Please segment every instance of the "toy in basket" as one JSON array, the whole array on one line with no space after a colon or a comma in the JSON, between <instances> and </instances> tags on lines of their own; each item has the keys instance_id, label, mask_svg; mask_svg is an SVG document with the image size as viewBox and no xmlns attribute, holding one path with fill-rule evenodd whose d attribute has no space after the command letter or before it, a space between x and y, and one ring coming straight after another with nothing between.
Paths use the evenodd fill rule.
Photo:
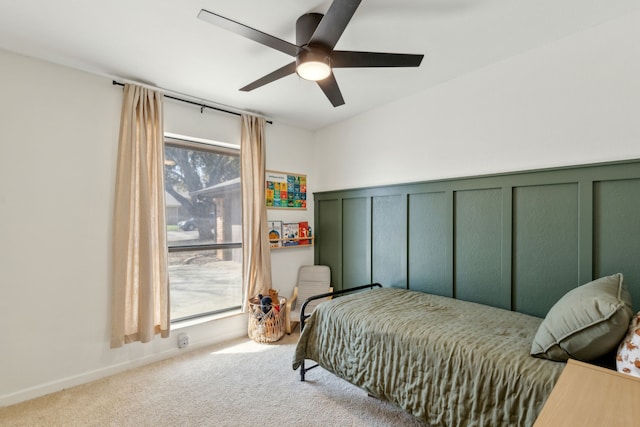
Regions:
<instances>
[{"instance_id":1,"label":"toy in basket","mask_svg":"<svg viewBox=\"0 0 640 427\"><path fill-rule=\"evenodd\" d=\"M259 295L249 300L249 310L248 333L249 337L255 341L261 343L266 343L278 341L285 334L285 310L286 298L279 297L277 292L270 288L269 295Z\"/></svg>"}]
</instances>

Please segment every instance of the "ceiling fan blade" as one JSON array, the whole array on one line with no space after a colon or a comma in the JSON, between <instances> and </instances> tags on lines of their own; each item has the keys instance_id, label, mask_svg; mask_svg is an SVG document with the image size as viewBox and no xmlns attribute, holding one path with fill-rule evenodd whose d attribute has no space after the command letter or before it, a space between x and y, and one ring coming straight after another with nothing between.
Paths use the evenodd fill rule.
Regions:
<instances>
[{"instance_id":1,"label":"ceiling fan blade","mask_svg":"<svg viewBox=\"0 0 640 427\"><path fill-rule=\"evenodd\" d=\"M296 56L299 50L298 46L245 25L203 9L198 13L198 18L259 43L282 52L291 56Z\"/></svg>"},{"instance_id":2,"label":"ceiling fan blade","mask_svg":"<svg viewBox=\"0 0 640 427\"><path fill-rule=\"evenodd\" d=\"M337 107L346 103L344 100L333 73L326 78L317 82L317 83L334 107Z\"/></svg>"},{"instance_id":3,"label":"ceiling fan blade","mask_svg":"<svg viewBox=\"0 0 640 427\"><path fill-rule=\"evenodd\" d=\"M332 50L335 46L362 0L334 0L326 13L318 25L310 39L308 44L321 44Z\"/></svg>"},{"instance_id":4,"label":"ceiling fan blade","mask_svg":"<svg viewBox=\"0 0 640 427\"><path fill-rule=\"evenodd\" d=\"M295 73L296 67L296 63L292 62L276 70L240 89L240 91L244 91L247 92L260 87L277 80L288 75Z\"/></svg>"},{"instance_id":5,"label":"ceiling fan blade","mask_svg":"<svg viewBox=\"0 0 640 427\"><path fill-rule=\"evenodd\" d=\"M333 51L331 58L332 67L337 68L366 67L418 67L423 59L424 55L420 54L407 54L389 53L367 52L345 51Z\"/></svg>"}]
</instances>

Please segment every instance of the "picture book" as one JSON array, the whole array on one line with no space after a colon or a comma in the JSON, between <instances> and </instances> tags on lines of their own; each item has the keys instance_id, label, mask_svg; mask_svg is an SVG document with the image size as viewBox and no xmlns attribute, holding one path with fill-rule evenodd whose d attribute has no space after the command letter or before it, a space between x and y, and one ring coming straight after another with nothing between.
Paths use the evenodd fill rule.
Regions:
<instances>
[{"instance_id":1,"label":"picture book","mask_svg":"<svg viewBox=\"0 0 640 427\"><path fill-rule=\"evenodd\" d=\"M282 246L283 226L282 221L268 221L268 233L271 247L278 247Z\"/></svg>"},{"instance_id":2,"label":"picture book","mask_svg":"<svg viewBox=\"0 0 640 427\"><path fill-rule=\"evenodd\" d=\"M282 226L283 239L285 239L283 242L283 246L295 246L299 244L299 242L297 239L299 236L299 225L296 221L296 223L283 223Z\"/></svg>"}]
</instances>

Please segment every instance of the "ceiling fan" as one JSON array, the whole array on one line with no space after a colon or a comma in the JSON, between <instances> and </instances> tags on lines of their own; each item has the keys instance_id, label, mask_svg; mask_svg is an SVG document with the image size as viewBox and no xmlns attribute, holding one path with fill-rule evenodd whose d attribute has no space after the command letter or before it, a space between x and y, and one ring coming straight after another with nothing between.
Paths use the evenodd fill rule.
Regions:
<instances>
[{"instance_id":1,"label":"ceiling fan","mask_svg":"<svg viewBox=\"0 0 640 427\"><path fill-rule=\"evenodd\" d=\"M298 18L296 25L296 45L240 23L203 9L198 13L198 18L228 30L296 58L295 61L288 64L243 87L240 91L250 91L296 72L303 79L315 81L335 108L345 103L332 70L334 68L381 67L419 67L424 55L391 53L347 51L334 50L334 48L362 0L334 0L325 15L318 13L307 13Z\"/></svg>"}]
</instances>

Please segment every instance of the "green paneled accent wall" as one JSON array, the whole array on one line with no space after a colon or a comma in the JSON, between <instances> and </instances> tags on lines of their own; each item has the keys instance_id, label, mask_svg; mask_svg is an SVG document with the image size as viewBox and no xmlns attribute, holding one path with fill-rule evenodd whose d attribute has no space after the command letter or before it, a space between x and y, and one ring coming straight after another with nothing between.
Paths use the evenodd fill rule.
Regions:
<instances>
[{"instance_id":1,"label":"green paneled accent wall","mask_svg":"<svg viewBox=\"0 0 640 427\"><path fill-rule=\"evenodd\" d=\"M372 248L371 241L371 199L362 197L364 198L359 198L347 199L343 201L343 228L347 230L349 235L354 236L354 238L343 240L342 250L344 258L350 261L343 266L343 277L344 283L351 284L367 284L372 282L371 276L372 272L371 255Z\"/></svg>"},{"instance_id":2,"label":"green paneled accent wall","mask_svg":"<svg viewBox=\"0 0 640 427\"><path fill-rule=\"evenodd\" d=\"M595 183L594 192L594 248L594 271L597 276L606 275L623 272L625 282L629 287L636 307L640 307L640 179L629 179Z\"/></svg>"},{"instance_id":3,"label":"green paneled accent wall","mask_svg":"<svg viewBox=\"0 0 640 427\"><path fill-rule=\"evenodd\" d=\"M578 207L578 184L556 184L518 187L513 189L513 307L516 311L543 317L552 305L579 282L578 245L579 214Z\"/></svg>"},{"instance_id":4,"label":"green paneled accent wall","mask_svg":"<svg viewBox=\"0 0 640 427\"><path fill-rule=\"evenodd\" d=\"M454 217L455 225L454 252L455 256L454 273L455 280L454 297L461 299L506 308L510 308L510 294L499 294L495 289L500 288L502 259L501 253L502 245L502 218L501 189L480 189L459 191L455 193Z\"/></svg>"},{"instance_id":5,"label":"green paneled accent wall","mask_svg":"<svg viewBox=\"0 0 640 427\"><path fill-rule=\"evenodd\" d=\"M331 266L333 287L341 289L378 281L386 287L399 287L453 297L523 312L542 317L565 292L597 277L622 272L633 297L636 311L640 305L640 160L522 172L315 193L315 263Z\"/></svg>"},{"instance_id":6,"label":"green paneled accent wall","mask_svg":"<svg viewBox=\"0 0 640 427\"><path fill-rule=\"evenodd\" d=\"M408 215L410 232L408 236L408 273L413 289L449 297L453 296L452 289L452 271L450 267L452 260L452 245L447 244L453 232L451 223L448 219L452 208L452 192L438 192L434 193L409 194Z\"/></svg>"},{"instance_id":7,"label":"green paneled accent wall","mask_svg":"<svg viewBox=\"0 0 640 427\"><path fill-rule=\"evenodd\" d=\"M373 197L372 202L372 282L384 283L387 287L401 288L407 288L406 278L407 232L406 196L400 195L386 196Z\"/></svg>"},{"instance_id":8,"label":"green paneled accent wall","mask_svg":"<svg viewBox=\"0 0 640 427\"><path fill-rule=\"evenodd\" d=\"M342 289L342 249L343 245L342 232L342 207L343 201L340 199L327 199L316 201L315 206L316 217L315 222L316 227L314 240L315 248L322 247L322 251L315 250L315 263L321 265L327 265L331 266L331 271L332 285L337 289ZM352 257L346 257L350 265L353 261ZM324 230L320 234L318 230Z\"/></svg>"}]
</instances>

